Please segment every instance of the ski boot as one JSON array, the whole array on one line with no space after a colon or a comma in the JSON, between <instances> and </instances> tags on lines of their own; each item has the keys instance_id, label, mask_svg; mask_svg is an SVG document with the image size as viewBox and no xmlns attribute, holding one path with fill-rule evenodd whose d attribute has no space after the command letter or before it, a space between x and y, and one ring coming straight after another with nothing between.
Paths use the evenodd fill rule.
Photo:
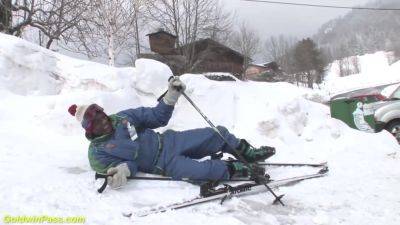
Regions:
<instances>
[{"instance_id":1,"label":"ski boot","mask_svg":"<svg viewBox=\"0 0 400 225\"><path fill-rule=\"evenodd\" d=\"M267 146L262 146L259 148L255 148L250 145L245 139L241 139L238 148L237 146L237 151L246 161L250 163L259 162L263 161L272 156L275 154L275 148ZM233 155L238 159L240 159L237 155Z\"/></svg>"},{"instance_id":2,"label":"ski boot","mask_svg":"<svg viewBox=\"0 0 400 225\"><path fill-rule=\"evenodd\" d=\"M230 175L230 179L243 178L250 177L250 179L261 176L264 177L265 173L265 168L259 166L255 164L250 164L248 165L252 168L247 167L244 163L236 161L228 161L227 164L228 170Z\"/></svg>"}]
</instances>

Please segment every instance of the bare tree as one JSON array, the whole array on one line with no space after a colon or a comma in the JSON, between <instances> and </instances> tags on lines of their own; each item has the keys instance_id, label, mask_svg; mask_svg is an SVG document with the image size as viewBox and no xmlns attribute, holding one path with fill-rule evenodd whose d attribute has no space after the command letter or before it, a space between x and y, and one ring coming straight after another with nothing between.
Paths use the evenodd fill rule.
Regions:
<instances>
[{"instance_id":1,"label":"bare tree","mask_svg":"<svg viewBox=\"0 0 400 225\"><path fill-rule=\"evenodd\" d=\"M91 4L89 8L83 15L84 19L80 22L68 41L69 49L72 49L78 52L84 52L89 58L107 55L108 65L115 66L116 57L128 48L130 51L129 41L134 40L139 41L139 28L135 27L139 15L137 13L141 1L117 0L91 0ZM140 47L136 46L136 52L140 51Z\"/></svg>"},{"instance_id":2,"label":"bare tree","mask_svg":"<svg viewBox=\"0 0 400 225\"><path fill-rule=\"evenodd\" d=\"M260 39L257 32L249 27L245 22L244 22L240 24L238 31L235 32L232 39L232 47L242 53L244 57L244 71L246 70L248 66L252 61L252 57L253 57L258 53L260 52Z\"/></svg>"},{"instance_id":3,"label":"bare tree","mask_svg":"<svg viewBox=\"0 0 400 225\"><path fill-rule=\"evenodd\" d=\"M136 57L141 53L140 38L140 27L139 27L141 22L140 19L143 18L142 12L144 11L143 6L144 8L144 1L142 0L135 0L137 1L132 1L133 7L133 11L134 33L135 45L135 49Z\"/></svg>"},{"instance_id":4,"label":"bare tree","mask_svg":"<svg viewBox=\"0 0 400 225\"><path fill-rule=\"evenodd\" d=\"M133 65L141 53L143 49L149 49L149 46L143 45L143 41L141 39L142 35L148 30L148 25L151 21L146 16L145 8L145 4L144 4L146 0L135 0L132 2L134 11L133 18L133 38L128 40L126 47L127 51L124 51L124 56L125 60L124 65Z\"/></svg>"},{"instance_id":5,"label":"bare tree","mask_svg":"<svg viewBox=\"0 0 400 225\"><path fill-rule=\"evenodd\" d=\"M88 3L84 1L66 0L41 0L38 2L38 6L41 10L36 13L33 17L33 19L30 25L31 26L39 29L41 33L47 37L46 48L50 48L54 40L67 39L69 34L66 32L77 26L82 19L82 15L88 8Z\"/></svg>"},{"instance_id":6,"label":"bare tree","mask_svg":"<svg viewBox=\"0 0 400 225\"><path fill-rule=\"evenodd\" d=\"M334 51L334 55L336 59L337 57L337 61L339 72L339 76L344 77L342 76L347 76L353 74L357 74L361 72L359 61L357 56L351 56L351 51L347 45L341 45L341 46L337 48Z\"/></svg>"},{"instance_id":7,"label":"bare tree","mask_svg":"<svg viewBox=\"0 0 400 225\"><path fill-rule=\"evenodd\" d=\"M194 57L194 49L195 45L189 45L200 38L211 38L215 40L220 40L225 39L230 30L232 17L230 13L225 13L222 6L218 0L148 0L146 3L146 13L148 17L153 23L153 27L161 28L177 36L176 44L181 54L185 55L187 60L186 70L190 71L196 60Z\"/></svg>"},{"instance_id":8,"label":"bare tree","mask_svg":"<svg viewBox=\"0 0 400 225\"><path fill-rule=\"evenodd\" d=\"M12 4L11 0L0 0L0 32L3 32L8 33L8 29L9 29L12 23L12 14L11 7L12 9Z\"/></svg>"},{"instance_id":9,"label":"bare tree","mask_svg":"<svg viewBox=\"0 0 400 225\"><path fill-rule=\"evenodd\" d=\"M39 29L39 42L41 43L46 39L45 47L49 49L54 40L58 40L61 38L65 38L66 32L76 26L81 18L81 14L87 9L85 1L65 0L25 0L21 1L1 0L0 9L2 13L0 28L3 32L14 35L19 36L22 34L25 27L33 27Z\"/></svg>"},{"instance_id":10,"label":"bare tree","mask_svg":"<svg viewBox=\"0 0 400 225\"><path fill-rule=\"evenodd\" d=\"M270 61L274 61L278 63L284 71L288 73L292 73L293 71L293 50L296 43L297 42L295 38L290 37L286 37L282 35L278 37L273 36L268 39L268 41L267 39L264 45L264 51L263 53L265 58Z\"/></svg>"},{"instance_id":11,"label":"bare tree","mask_svg":"<svg viewBox=\"0 0 400 225\"><path fill-rule=\"evenodd\" d=\"M357 56L351 56L349 57L345 57L337 60L339 69L339 76L343 77L346 76L353 74L357 74L361 72L360 67L359 61Z\"/></svg>"},{"instance_id":12,"label":"bare tree","mask_svg":"<svg viewBox=\"0 0 400 225\"><path fill-rule=\"evenodd\" d=\"M265 48L264 56L269 60L272 61L276 61L280 60L281 57L286 54L286 51L289 45L288 41L286 40L285 39L283 35L281 35L278 37L272 36L266 41L264 46Z\"/></svg>"},{"instance_id":13,"label":"bare tree","mask_svg":"<svg viewBox=\"0 0 400 225\"><path fill-rule=\"evenodd\" d=\"M357 74L361 72L360 64L358 56L355 56L351 57L351 62L353 74Z\"/></svg>"},{"instance_id":14,"label":"bare tree","mask_svg":"<svg viewBox=\"0 0 400 225\"><path fill-rule=\"evenodd\" d=\"M0 0L0 31L9 34L17 36L21 35L23 30L26 26L30 25L34 16L36 12L40 10L37 5L35 0Z\"/></svg>"},{"instance_id":15,"label":"bare tree","mask_svg":"<svg viewBox=\"0 0 400 225\"><path fill-rule=\"evenodd\" d=\"M220 43L227 45L229 45L229 40L233 32L233 26L235 14L231 12L225 11L221 4L217 2L214 7L212 14L212 18L209 25L203 28L204 32L204 36L212 39Z\"/></svg>"},{"instance_id":16,"label":"bare tree","mask_svg":"<svg viewBox=\"0 0 400 225\"><path fill-rule=\"evenodd\" d=\"M210 27L217 26L211 22L215 22L215 14L214 14L219 7L218 5L219 1L215 0L150 0L146 2L146 6L147 16L154 22L153 27L160 27L167 31L172 33L177 36L177 44L178 48L183 45L189 44L199 37L203 36Z\"/></svg>"}]
</instances>

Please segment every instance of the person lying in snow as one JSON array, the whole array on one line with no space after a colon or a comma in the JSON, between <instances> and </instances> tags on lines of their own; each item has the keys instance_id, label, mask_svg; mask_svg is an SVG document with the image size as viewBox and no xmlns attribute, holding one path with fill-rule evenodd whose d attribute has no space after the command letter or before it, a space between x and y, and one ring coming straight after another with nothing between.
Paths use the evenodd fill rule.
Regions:
<instances>
[{"instance_id":1,"label":"person lying in snow","mask_svg":"<svg viewBox=\"0 0 400 225\"><path fill-rule=\"evenodd\" d=\"M88 153L89 162L92 169L99 173L111 175L108 179L108 184L113 188L118 188L127 183L127 178L141 172L169 176L177 180L184 178L192 180L227 180L233 178L250 176L250 170L242 162L236 161L228 162L218 159L213 159L201 161L196 160L207 156L211 156L221 151L235 156L235 153L212 128L204 128L182 131L168 130L162 133L156 133L153 129L167 125L179 97L186 87L177 76L169 81L168 91L155 107L142 107L134 109L127 109L112 115L107 115L99 105L95 104L81 106L71 105L68 110L81 124L85 131L85 135L90 142ZM218 125L218 129L227 140L230 146L234 146L239 153L250 163L264 160L275 153L275 148L269 147L252 148L246 140L237 138L224 127Z\"/></svg>"}]
</instances>

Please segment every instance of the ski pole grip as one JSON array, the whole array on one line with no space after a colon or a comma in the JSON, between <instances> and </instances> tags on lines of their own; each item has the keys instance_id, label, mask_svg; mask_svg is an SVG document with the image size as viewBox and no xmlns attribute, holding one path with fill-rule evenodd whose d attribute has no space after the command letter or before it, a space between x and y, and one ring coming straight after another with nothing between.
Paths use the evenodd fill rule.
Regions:
<instances>
[{"instance_id":1,"label":"ski pole grip","mask_svg":"<svg viewBox=\"0 0 400 225\"><path fill-rule=\"evenodd\" d=\"M176 87L176 89L178 92L182 92L182 87L180 86L178 87ZM178 76L171 76L168 78L168 82L170 82L170 80Z\"/></svg>"},{"instance_id":2,"label":"ski pole grip","mask_svg":"<svg viewBox=\"0 0 400 225\"><path fill-rule=\"evenodd\" d=\"M156 101L160 102L165 95L167 94L168 90L166 91L156 99L158 100ZM170 76L168 79L168 83L172 78L173 80L174 76ZM178 90L179 92L182 90Z\"/></svg>"},{"instance_id":3,"label":"ski pole grip","mask_svg":"<svg viewBox=\"0 0 400 225\"><path fill-rule=\"evenodd\" d=\"M95 180L99 179L100 178L104 178L104 182L101 187L97 190L99 192L97 193L102 193L105 189L106 188L108 183L107 178L110 175L106 175L97 173L95 175Z\"/></svg>"}]
</instances>

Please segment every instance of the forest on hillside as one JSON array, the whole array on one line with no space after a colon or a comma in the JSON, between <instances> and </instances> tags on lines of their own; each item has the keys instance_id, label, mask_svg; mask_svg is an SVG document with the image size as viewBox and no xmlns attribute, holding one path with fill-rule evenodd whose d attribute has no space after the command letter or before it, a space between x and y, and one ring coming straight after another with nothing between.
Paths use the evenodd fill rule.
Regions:
<instances>
[{"instance_id":1,"label":"forest on hillside","mask_svg":"<svg viewBox=\"0 0 400 225\"><path fill-rule=\"evenodd\" d=\"M399 37L400 31L400 10L353 10L345 16L330 21L322 26L313 38L320 47L324 49L329 60L339 59L350 56L366 54L384 50L387 51L394 51L398 57L400 54L400 41ZM378 0L364 6L374 8L383 8L387 9L400 8L400 0Z\"/></svg>"}]
</instances>

